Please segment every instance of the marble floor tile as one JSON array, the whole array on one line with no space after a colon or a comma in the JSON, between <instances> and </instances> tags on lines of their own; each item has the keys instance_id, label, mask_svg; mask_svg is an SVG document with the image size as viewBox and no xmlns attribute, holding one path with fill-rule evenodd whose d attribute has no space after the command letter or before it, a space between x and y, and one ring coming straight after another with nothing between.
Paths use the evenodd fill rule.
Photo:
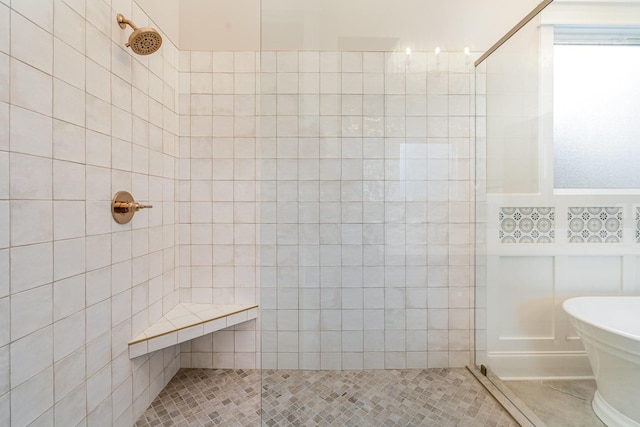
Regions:
<instances>
[{"instance_id":1,"label":"marble floor tile","mask_svg":"<svg viewBox=\"0 0 640 427\"><path fill-rule=\"evenodd\" d=\"M599 427L606 426L598 418L593 411L591 404L596 388L595 380L546 380L544 381L505 381L504 384L520 399L549 427Z\"/></svg>"},{"instance_id":2,"label":"marble floor tile","mask_svg":"<svg viewBox=\"0 0 640 427\"><path fill-rule=\"evenodd\" d=\"M136 423L135 427L168 426L240 426L244 427L315 426L430 426L514 426L518 425L476 379L465 369L338 371L227 370L181 369Z\"/></svg>"}]
</instances>

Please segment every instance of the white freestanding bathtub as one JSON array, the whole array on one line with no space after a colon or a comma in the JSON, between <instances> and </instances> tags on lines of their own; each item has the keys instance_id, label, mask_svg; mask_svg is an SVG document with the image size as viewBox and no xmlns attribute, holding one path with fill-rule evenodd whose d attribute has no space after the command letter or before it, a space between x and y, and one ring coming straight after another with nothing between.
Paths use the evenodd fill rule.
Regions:
<instances>
[{"instance_id":1,"label":"white freestanding bathtub","mask_svg":"<svg viewBox=\"0 0 640 427\"><path fill-rule=\"evenodd\" d=\"M640 427L640 297L622 296L620 297L577 297L566 300L563 304L564 310L569 314L570 322L576 329L584 344L597 384L597 388L592 405L596 414L608 427L629 426Z\"/></svg>"}]
</instances>

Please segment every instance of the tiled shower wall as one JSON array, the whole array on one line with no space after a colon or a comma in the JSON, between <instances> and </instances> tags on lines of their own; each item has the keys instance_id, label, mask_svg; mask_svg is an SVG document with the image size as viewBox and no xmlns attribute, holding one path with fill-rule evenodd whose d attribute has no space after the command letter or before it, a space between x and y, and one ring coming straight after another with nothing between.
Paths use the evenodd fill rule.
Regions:
<instances>
[{"instance_id":1,"label":"tiled shower wall","mask_svg":"<svg viewBox=\"0 0 640 427\"><path fill-rule=\"evenodd\" d=\"M182 366L250 368L261 362L263 368L304 369L420 368L466 365L470 356L471 245L470 220L472 189L471 156L473 72L472 60L464 54L349 52L302 52L220 53L184 52L181 63L181 151L180 186L180 222L181 296L183 300L233 303L258 301L261 305L262 359L256 351L260 337L252 323L237 331L224 331L182 345ZM255 140L256 118L261 138Z\"/></svg>"},{"instance_id":2,"label":"tiled shower wall","mask_svg":"<svg viewBox=\"0 0 640 427\"><path fill-rule=\"evenodd\" d=\"M180 52L180 157L178 201L180 236L178 244L180 257L180 297L182 302L228 304L259 304L258 283L258 214L257 209L258 175L256 135L257 117L257 85L259 54L255 52L194 52ZM181 344L181 366L197 368L228 368L245 369L259 367L257 322L255 320Z\"/></svg>"},{"instance_id":3,"label":"tiled shower wall","mask_svg":"<svg viewBox=\"0 0 640 427\"><path fill-rule=\"evenodd\" d=\"M470 156L472 74L470 59L464 55L309 52L224 53L180 52L166 39L161 51L148 57L135 56L122 46L129 33L115 26L114 14L121 12L143 27L149 20L131 1L110 2L61 0L0 2L0 232L0 424L25 425L35 420L70 425L86 420L89 425L131 425L179 366L252 368L260 365L257 324L253 322L181 345L181 361L176 347L129 361L126 342L178 302L261 303L264 328L262 367L342 369L459 366L469 361L471 161ZM137 213L131 225L116 225L109 216L110 197L118 190L130 190L139 201L152 203L155 208Z\"/></svg>"},{"instance_id":4,"label":"tiled shower wall","mask_svg":"<svg viewBox=\"0 0 640 427\"><path fill-rule=\"evenodd\" d=\"M177 49L166 39L160 52L148 57L136 56L123 46L131 30L120 30L114 19L119 11L142 27L149 24L149 18L130 0L112 1L40 0L0 1L0 425L24 426L29 424L69 426L81 424L131 426L179 367L177 346L130 361L126 342L172 307L178 296L176 284L174 183L177 152ZM149 202L155 207L137 213L129 225L118 225L110 217L110 199L117 190L128 190L141 202Z\"/></svg>"}]
</instances>

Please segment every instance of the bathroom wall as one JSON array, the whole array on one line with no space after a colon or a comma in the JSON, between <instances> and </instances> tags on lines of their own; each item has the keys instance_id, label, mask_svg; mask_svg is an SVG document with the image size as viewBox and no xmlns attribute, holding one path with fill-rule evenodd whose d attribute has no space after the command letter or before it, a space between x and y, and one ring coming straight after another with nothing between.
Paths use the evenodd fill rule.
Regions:
<instances>
[{"instance_id":1,"label":"bathroom wall","mask_svg":"<svg viewBox=\"0 0 640 427\"><path fill-rule=\"evenodd\" d=\"M258 249L259 213L257 204L259 188L257 121L257 87L259 52L195 52L182 51L180 55L180 159L178 193L178 205L180 229L178 247L180 258L180 298L182 302L228 304L259 304ZM199 368L227 368L246 369L259 367L257 321L252 321L181 344L181 366Z\"/></svg>"},{"instance_id":2,"label":"bathroom wall","mask_svg":"<svg viewBox=\"0 0 640 427\"><path fill-rule=\"evenodd\" d=\"M415 51L431 51L437 46L449 51L462 51L466 45L474 51L484 52L541 1L535 0L485 0L477 3L464 0L405 0L401 2L391 2L384 0L352 0L348 2L337 0L180 0L179 49L198 51L318 50L385 51L410 47Z\"/></svg>"},{"instance_id":3,"label":"bathroom wall","mask_svg":"<svg viewBox=\"0 0 640 427\"><path fill-rule=\"evenodd\" d=\"M263 52L261 60L261 270L262 368L295 369L365 369L461 366L469 363L471 274L470 267L471 156L473 72L472 58L462 53L348 52L278 52Z\"/></svg>"},{"instance_id":4,"label":"bathroom wall","mask_svg":"<svg viewBox=\"0 0 640 427\"><path fill-rule=\"evenodd\" d=\"M161 51L149 57L136 56L123 46L132 30L120 30L114 18L119 11L142 27L150 21L131 0L112 1L4 0L0 2L0 425L24 426L29 424L69 426L78 424L131 426L179 367L177 347L132 360L128 356L127 342L178 300L175 257L175 182L177 149L177 49L166 39ZM140 202L150 202L155 207L137 213L131 224L117 225L110 216L110 199L117 190L129 190Z\"/></svg>"},{"instance_id":5,"label":"bathroom wall","mask_svg":"<svg viewBox=\"0 0 640 427\"><path fill-rule=\"evenodd\" d=\"M181 52L180 114L180 281L182 302L261 303L262 368L342 369L462 366L470 362L470 252L472 93L473 89L472 58L463 54L352 52L235 52L196 52ZM234 331L229 329L181 345L181 367L260 367L256 326L251 322ZM255 140L256 117L261 137Z\"/></svg>"},{"instance_id":6,"label":"bathroom wall","mask_svg":"<svg viewBox=\"0 0 640 427\"><path fill-rule=\"evenodd\" d=\"M473 92L472 59L460 54L332 52L230 52L180 52L167 36L160 52L147 57L136 56L123 46L132 30L120 30L114 19L121 12L141 27L150 24L162 30L132 1L0 0L0 425L56 424L131 425L180 367L252 368L261 366L257 321L130 361L126 343L178 302L261 303L265 331L263 367L331 369L460 366L469 362L471 161L472 109L469 94ZM139 212L128 226L114 223L109 211L112 194L123 189L155 208Z\"/></svg>"}]
</instances>

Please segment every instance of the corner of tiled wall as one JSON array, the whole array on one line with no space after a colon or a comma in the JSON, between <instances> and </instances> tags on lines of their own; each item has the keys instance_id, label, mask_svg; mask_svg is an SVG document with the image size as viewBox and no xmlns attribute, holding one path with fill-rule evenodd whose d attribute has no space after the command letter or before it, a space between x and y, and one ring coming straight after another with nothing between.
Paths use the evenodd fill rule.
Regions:
<instances>
[{"instance_id":1,"label":"corner of tiled wall","mask_svg":"<svg viewBox=\"0 0 640 427\"><path fill-rule=\"evenodd\" d=\"M409 62L404 53L350 52L180 52L166 39L161 51L148 57L136 56L122 46L128 35L115 25L115 13L124 13L142 26L149 18L131 1L118 2L118 11L102 0L83 2L57 0L0 2L0 285L0 332L0 424L55 420L62 426L80 422L131 425L179 368L183 367L340 369L460 366L469 363L471 276L471 154L473 73L462 55L416 53ZM129 361L126 342L179 302L262 303L264 358L259 361L259 325L255 321ZM111 195L121 189L130 190L138 200L151 202L155 208L139 212L130 226L115 225L108 214Z\"/></svg>"},{"instance_id":2,"label":"corner of tiled wall","mask_svg":"<svg viewBox=\"0 0 640 427\"><path fill-rule=\"evenodd\" d=\"M61 425L131 425L179 368L178 347L130 360L127 341L178 302L175 247L176 231L175 176L177 168L177 50L166 37L162 50L150 57L137 57L123 46L129 32L121 31L114 18L120 11L140 24L149 24L149 18L131 1L117 2L118 11L105 1L0 1L0 242L0 425L26 425L32 422ZM110 197L118 190L129 190L139 201L152 203L155 208L139 212L129 225L118 225L110 218Z\"/></svg>"},{"instance_id":3,"label":"corner of tiled wall","mask_svg":"<svg viewBox=\"0 0 640 427\"><path fill-rule=\"evenodd\" d=\"M257 237L258 225L257 196L258 184L256 150L258 56L256 52L215 52L194 51L180 53L180 174L178 184L180 243L180 302L227 304L253 304L259 302L257 275ZM181 344L181 367L255 369L258 365L257 348L259 340L256 320Z\"/></svg>"}]
</instances>

